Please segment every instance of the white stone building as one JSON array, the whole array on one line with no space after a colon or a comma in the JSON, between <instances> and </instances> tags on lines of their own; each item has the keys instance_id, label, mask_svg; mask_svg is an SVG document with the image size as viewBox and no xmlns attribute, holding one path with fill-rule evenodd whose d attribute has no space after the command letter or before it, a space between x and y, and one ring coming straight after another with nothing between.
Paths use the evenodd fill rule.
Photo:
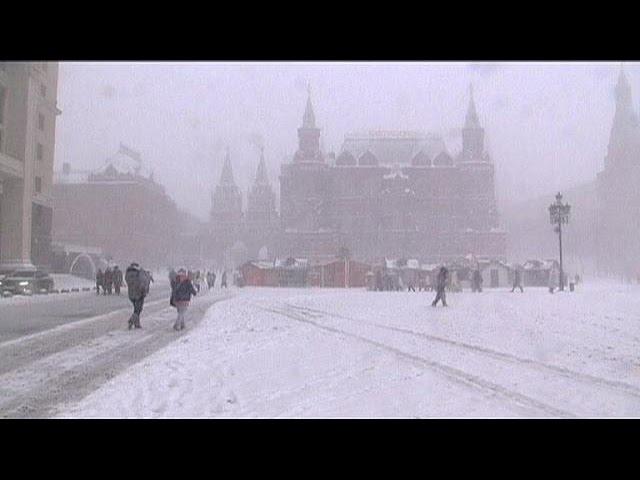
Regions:
<instances>
[{"instance_id":1,"label":"white stone building","mask_svg":"<svg viewBox=\"0 0 640 480\"><path fill-rule=\"evenodd\" d=\"M51 246L52 197L51 193L53 172L56 118L61 113L57 106L58 63L52 62L0 62L0 270L4 271L27 266L49 264Z\"/></svg>"}]
</instances>

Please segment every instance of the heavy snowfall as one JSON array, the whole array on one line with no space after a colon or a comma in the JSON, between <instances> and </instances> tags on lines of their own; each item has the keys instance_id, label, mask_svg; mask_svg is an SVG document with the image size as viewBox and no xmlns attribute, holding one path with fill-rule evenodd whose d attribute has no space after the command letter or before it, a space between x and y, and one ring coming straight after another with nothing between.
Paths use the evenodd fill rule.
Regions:
<instances>
[{"instance_id":1,"label":"heavy snowfall","mask_svg":"<svg viewBox=\"0 0 640 480\"><path fill-rule=\"evenodd\" d=\"M540 418L640 417L640 188L640 160L639 63L483 62L0 62L0 418Z\"/></svg>"}]
</instances>

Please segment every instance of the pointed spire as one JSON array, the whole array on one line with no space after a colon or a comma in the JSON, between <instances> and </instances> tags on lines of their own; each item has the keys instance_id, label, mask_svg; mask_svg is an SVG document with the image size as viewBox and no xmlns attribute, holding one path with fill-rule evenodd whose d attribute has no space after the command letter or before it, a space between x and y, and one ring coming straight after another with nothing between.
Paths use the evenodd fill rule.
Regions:
<instances>
[{"instance_id":1,"label":"pointed spire","mask_svg":"<svg viewBox=\"0 0 640 480\"><path fill-rule=\"evenodd\" d=\"M466 116L465 124L465 128L480 128L480 125L476 108L473 93L473 86L471 83L469 86L469 95L470 95L468 108Z\"/></svg>"},{"instance_id":2,"label":"pointed spire","mask_svg":"<svg viewBox=\"0 0 640 480\"><path fill-rule=\"evenodd\" d=\"M230 157L230 151L227 145L226 155L220 180L220 185L235 185L231 162Z\"/></svg>"},{"instance_id":3,"label":"pointed spire","mask_svg":"<svg viewBox=\"0 0 640 480\"><path fill-rule=\"evenodd\" d=\"M315 117L311 101L311 88L309 83L307 86L307 91L308 95L307 102L303 118L303 128L316 128L315 121Z\"/></svg>"},{"instance_id":4,"label":"pointed spire","mask_svg":"<svg viewBox=\"0 0 640 480\"><path fill-rule=\"evenodd\" d=\"M269 185L269 182L266 167L264 156L264 147L261 147L261 156L256 175L255 182L258 185Z\"/></svg>"},{"instance_id":5,"label":"pointed spire","mask_svg":"<svg viewBox=\"0 0 640 480\"><path fill-rule=\"evenodd\" d=\"M615 111L609 139L608 150L605 160L605 168L614 165L629 165L633 163L635 158L638 146L638 118L633 108L631 86L624 71L624 67L621 63L618 79L614 90L616 103Z\"/></svg>"},{"instance_id":6,"label":"pointed spire","mask_svg":"<svg viewBox=\"0 0 640 480\"><path fill-rule=\"evenodd\" d=\"M620 70L617 83L615 89L616 103L631 107L631 87L625 73L624 66L621 62Z\"/></svg>"}]
</instances>

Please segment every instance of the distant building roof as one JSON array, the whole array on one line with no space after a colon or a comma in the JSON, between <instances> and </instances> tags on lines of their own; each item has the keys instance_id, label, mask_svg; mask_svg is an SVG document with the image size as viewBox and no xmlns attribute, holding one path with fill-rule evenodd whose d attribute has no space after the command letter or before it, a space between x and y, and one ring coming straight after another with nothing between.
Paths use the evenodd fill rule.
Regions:
<instances>
[{"instance_id":1,"label":"distant building roof","mask_svg":"<svg viewBox=\"0 0 640 480\"><path fill-rule=\"evenodd\" d=\"M274 267L274 263L269 261L249 261L244 265L249 264L260 269L270 269Z\"/></svg>"},{"instance_id":2,"label":"distant building roof","mask_svg":"<svg viewBox=\"0 0 640 480\"><path fill-rule=\"evenodd\" d=\"M304 268L308 266L309 260L305 258L294 258L291 257L287 258L276 258L273 264L275 267L298 268Z\"/></svg>"},{"instance_id":3,"label":"distant building roof","mask_svg":"<svg viewBox=\"0 0 640 480\"><path fill-rule=\"evenodd\" d=\"M410 131L371 131L363 133L346 134L341 152L348 151L354 158L360 158L368 151L375 157L379 165L390 165L397 164L410 165L415 157L421 152L429 158L434 158L441 153L446 151L446 146L441 136L435 134Z\"/></svg>"}]
</instances>

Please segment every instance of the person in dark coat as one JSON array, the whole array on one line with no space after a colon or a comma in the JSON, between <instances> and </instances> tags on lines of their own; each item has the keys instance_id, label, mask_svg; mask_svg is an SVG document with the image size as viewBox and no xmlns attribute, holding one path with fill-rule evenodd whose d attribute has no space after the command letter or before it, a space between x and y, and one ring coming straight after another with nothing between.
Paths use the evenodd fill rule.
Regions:
<instances>
[{"instance_id":1,"label":"person in dark coat","mask_svg":"<svg viewBox=\"0 0 640 480\"><path fill-rule=\"evenodd\" d=\"M108 295L107 294L111 295L112 294L113 282L113 272L111 268L109 267L108 266L104 273L104 286L103 291L104 295Z\"/></svg>"},{"instance_id":2,"label":"person in dark coat","mask_svg":"<svg viewBox=\"0 0 640 480\"><path fill-rule=\"evenodd\" d=\"M97 295L100 295L100 289L103 288L104 282L104 274L100 268L99 268L96 273L96 287Z\"/></svg>"},{"instance_id":3,"label":"person in dark coat","mask_svg":"<svg viewBox=\"0 0 640 480\"><path fill-rule=\"evenodd\" d=\"M116 295L120 296L120 292L123 282L123 276L122 272L117 265L114 267L113 274L113 282L114 288Z\"/></svg>"},{"instance_id":4,"label":"person in dark coat","mask_svg":"<svg viewBox=\"0 0 640 480\"><path fill-rule=\"evenodd\" d=\"M128 323L129 329L134 328L141 328L140 321L140 317L143 307L145 298L148 292L149 288L150 279L147 274L138 264L134 262L127 269L125 275L125 281L127 284L129 298L133 305L133 313L130 318Z\"/></svg>"},{"instance_id":5,"label":"person in dark coat","mask_svg":"<svg viewBox=\"0 0 640 480\"><path fill-rule=\"evenodd\" d=\"M177 317L173 327L175 331L185 329L185 315L189 305L192 296L194 296L198 293L193 284L189 279L184 269L180 269L176 277L175 286L172 290L172 303L177 309Z\"/></svg>"},{"instance_id":6,"label":"person in dark coat","mask_svg":"<svg viewBox=\"0 0 640 480\"><path fill-rule=\"evenodd\" d=\"M446 292L445 292L448 280L448 271L446 267L442 266L439 271L437 276L436 285L436 289L437 293L435 298L432 304L433 308L437 306L437 302L441 300L444 307L448 306L447 305L446 300Z\"/></svg>"},{"instance_id":7,"label":"person in dark coat","mask_svg":"<svg viewBox=\"0 0 640 480\"><path fill-rule=\"evenodd\" d=\"M227 274L226 270L224 271L223 271L221 279L221 288L228 288L227 285Z\"/></svg>"},{"instance_id":8,"label":"person in dark coat","mask_svg":"<svg viewBox=\"0 0 640 480\"><path fill-rule=\"evenodd\" d=\"M482 292L482 282L483 282L481 273L479 269L477 269L473 271L472 276L472 292Z\"/></svg>"},{"instance_id":9,"label":"person in dark coat","mask_svg":"<svg viewBox=\"0 0 640 480\"><path fill-rule=\"evenodd\" d=\"M524 291L522 286L521 273L520 269L516 266L514 273L514 279L513 286L511 292L514 293L516 288L519 288L522 293Z\"/></svg>"}]
</instances>

